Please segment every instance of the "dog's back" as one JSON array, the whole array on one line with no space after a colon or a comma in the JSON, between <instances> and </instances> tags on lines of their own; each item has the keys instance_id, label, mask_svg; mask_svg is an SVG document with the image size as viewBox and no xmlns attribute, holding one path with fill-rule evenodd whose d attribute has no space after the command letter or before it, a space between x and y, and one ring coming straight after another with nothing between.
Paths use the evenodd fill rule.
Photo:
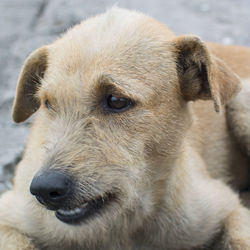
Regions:
<instances>
[{"instance_id":1,"label":"dog's back","mask_svg":"<svg viewBox=\"0 0 250 250\"><path fill-rule=\"evenodd\" d=\"M245 47L237 46L229 46L213 43L208 43L209 48L214 55L226 62L231 69L239 75L242 81L243 88L239 94L229 102L220 114L215 113L212 102L208 105L208 101L200 101L192 103L194 114L193 128L190 133L191 142L201 154L206 162L208 170L213 177L219 178L229 183L238 190L246 190L249 186L250 169L249 166L250 144L250 122L249 124L250 109L247 104L250 100L250 49Z\"/></svg>"}]
</instances>

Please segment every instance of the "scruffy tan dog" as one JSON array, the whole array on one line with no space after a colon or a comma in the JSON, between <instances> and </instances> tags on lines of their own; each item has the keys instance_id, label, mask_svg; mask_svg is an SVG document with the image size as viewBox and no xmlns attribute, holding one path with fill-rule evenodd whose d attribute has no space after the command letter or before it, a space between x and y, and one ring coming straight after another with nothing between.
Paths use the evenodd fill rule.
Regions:
<instances>
[{"instance_id":1,"label":"scruffy tan dog","mask_svg":"<svg viewBox=\"0 0 250 250\"><path fill-rule=\"evenodd\" d=\"M244 129L237 121L237 102L227 107L230 115L226 115L224 105L241 90L241 77L246 87L250 82L250 49L239 47L208 44L193 36L177 37L162 24L142 14L114 7L106 13L82 22L54 43L36 50L26 60L19 79L13 111L13 117L16 122L22 122L37 111L23 159L17 168L13 189L5 193L0 200L0 250L40 249L143 250L198 250L202 249L225 250L250 250L250 211L242 205L237 193L242 191L247 198L249 183L249 159L236 142ZM236 133L229 133L228 126L237 126Z\"/></svg>"}]
</instances>

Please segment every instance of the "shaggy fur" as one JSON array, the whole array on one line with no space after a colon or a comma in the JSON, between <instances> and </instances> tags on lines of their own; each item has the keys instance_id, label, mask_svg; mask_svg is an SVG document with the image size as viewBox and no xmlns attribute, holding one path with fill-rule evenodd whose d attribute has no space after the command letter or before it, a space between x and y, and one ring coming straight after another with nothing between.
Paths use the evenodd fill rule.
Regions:
<instances>
[{"instance_id":1,"label":"shaggy fur","mask_svg":"<svg viewBox=\"0 0 250 250\"><path fill-rule=\"evenodd\" d=\"M121 250L195 250L207 249L222 250L250 250L250 211L242 205L237 193L244 189L243 197L248 197L249 177L249 158L238 146L237 141L250 147L243 139L249 130L249 123L241 112L249 113L249 109L237 109L237 105L242 105L236 99L227 106L234 110L227 116L223 107L240 91L241 82L245 85L250 77L250 49L246 48L205 43L195 36L177 37L162 24L140 13L117 8L113 8L106 13L87 20L76 26L51 45L45 46L33 52L25 62L19 79L13 111L13 119L17 122L23 121L37 111L23 159L17 167L13 189L3 194L0 200L0 250L58 249ZM49 169L59 170L74 177L77 188L72 201L80 207L82 197L90 200L112 190L117 197L100 213L75 226L66 224L56 219L54 211L47 210L30 194L29 190L33 177ZM115 114L105 109L105 99L108 94L130 98L135 103L129 110ZM233 132L228 131L228 119ZM242 123L248 130L242 130ZM51 108L46 106L48 100Z\"/></svg>"}]
</instances>

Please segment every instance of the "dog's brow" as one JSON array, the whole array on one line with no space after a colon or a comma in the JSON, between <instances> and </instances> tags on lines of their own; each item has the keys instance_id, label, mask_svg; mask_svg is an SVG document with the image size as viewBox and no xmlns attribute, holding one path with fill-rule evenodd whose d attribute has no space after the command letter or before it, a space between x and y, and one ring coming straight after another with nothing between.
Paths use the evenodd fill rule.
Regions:
<instances>
[{"instance_id":1,"label":"dog's brow","mask_svg":"<svg viewBox=\"0 0 250 250\"><path fill-rule=\"evenodd\" d=\"M103 74L99 77L98 82L101 84L110 84L123 88L124 84L123 81L113 78L115 77L109 74Z\"/></svg>"},{"instance_id":2,"label":"dog's brow","mask_svg":"<svg viewBox=\"0 0 250 250\"><path fill-rule=\"evenodd\" d=\"M98 79L98 83L102 85L111 85L123 92L130 95L132 94L131 87L128 83L125 82L120 79L114 78L116 77L109 75L111 74L102 74Z\"/></svg>"},{"instance_id":3,"label":"dog's brow","mask_svg":"<svg viewBox=\"0 0 250 250\"><path fill-rule=\"evenodd\" d=\"M103 74L98 77L98 81L97 81L99 85L110 85L114 86L117 90L119 90L128 96L129 96L135 99L139 100L146 99L144 98L151 94L151 90L144 85L143 84L143 89L141 85L142 85L138 80L134 79L125 80L114 76L109 74ZM144 89L143 90L143 91L140 90Z\"/></svg>"}]
</instances>

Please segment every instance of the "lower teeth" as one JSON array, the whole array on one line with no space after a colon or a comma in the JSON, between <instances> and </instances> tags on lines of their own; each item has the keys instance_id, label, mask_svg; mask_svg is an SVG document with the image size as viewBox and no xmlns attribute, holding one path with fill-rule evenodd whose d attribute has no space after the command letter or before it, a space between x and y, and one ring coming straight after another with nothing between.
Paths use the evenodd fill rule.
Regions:
<instances>
[{"instance_id":1,"label":"lower teeth","mask_svg":"<svg viewBox=\"0 0 250 250\"><path fill-rule=\"evenodd\" d=\"M58 212L64 215L73 215L77 214L81 212L81 209L79 208L76 209L67 211L65 210L58 210Z\"/></svg>"},{"instance_id":2,"label":"lower teeth","mask_svg":"<svg viewBox=\"0 0 250 250\"><path fill-rule=\"evenodd\" d=\"M88 204L86 203L85 202L81 208L77 208L72 210L65 210L59 209L57 212L63 215L69 216L70 215L75 215L81 213L82 209L86 207Z\"/></svg>"}]
</instances>

